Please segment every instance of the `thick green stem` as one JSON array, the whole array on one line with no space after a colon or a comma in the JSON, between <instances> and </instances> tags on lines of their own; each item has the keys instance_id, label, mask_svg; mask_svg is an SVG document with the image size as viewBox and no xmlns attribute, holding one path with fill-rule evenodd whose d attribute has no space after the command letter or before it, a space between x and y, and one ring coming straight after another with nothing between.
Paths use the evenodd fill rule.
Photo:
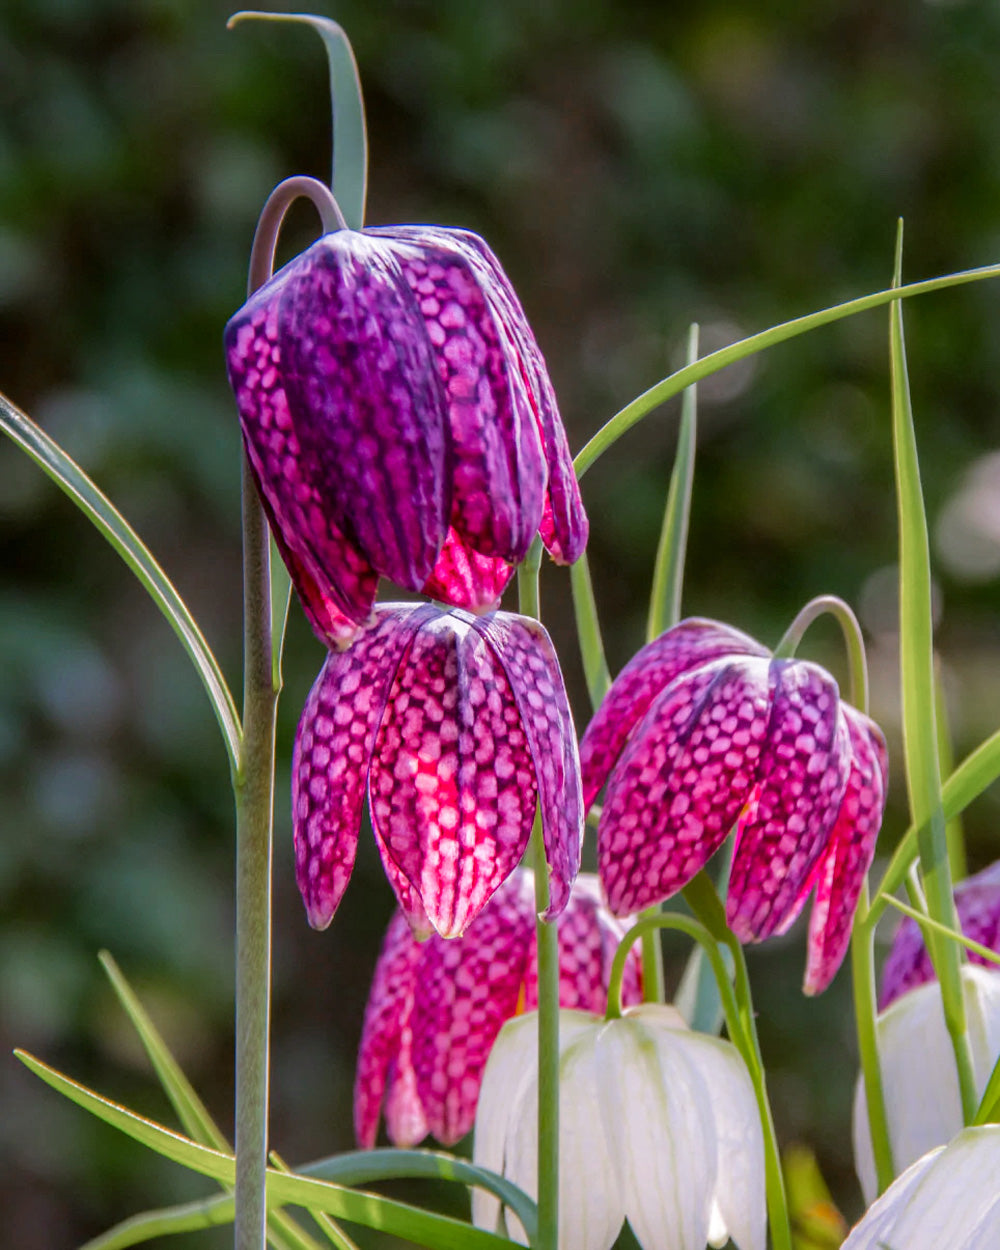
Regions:
<instances>
[{"instance_id":1,"label":"thick green stem","mask_svg":"<svg viewBox=\"0 0 1000 1250\"><path fill-rule=\"evenodd\" d=\"M863 884L851 937L851 962L855 1017L861 1067L864 1080L867 1111L879 1194L883 1192L895 1177L895 1171L882 1081L877 1029L877 1009L873 950L874 928L869 921L869 890L867 880Z\"/></svg>"},{"instance_id":2,"label":"thick green stem","mask_svg":"<svg viewBox=\"0 0 1000 1250\"><path fill-rule=\"evenodd\" d=\"M538 1250L557 1250L559 1215L559 954L556 922L547 923L540 918L549 906L549 884L539 808L536 814L531 840L535 887L538 996L538 1168L537 1172ZM541 542L537 536L518 572L519 607L522 614L540 619L539 577L541 557Z\"/></svg>"},{"instance_id":3,"label":"thick green stem","mask_svg":"<svg viewBox=\"0 0 1000 1250\"><path fill-rule=\"evenodd\" d=\"M262 1250L265 1241L270 998L271 923L271 872L275 731L277 695L272 678L269 548L268 530L249 466L244 456L243 471L244 601L244 679L243 738L235 784L237 832L236 863L236 1112L235 1250Z\"/></svg>"}]
</instances>

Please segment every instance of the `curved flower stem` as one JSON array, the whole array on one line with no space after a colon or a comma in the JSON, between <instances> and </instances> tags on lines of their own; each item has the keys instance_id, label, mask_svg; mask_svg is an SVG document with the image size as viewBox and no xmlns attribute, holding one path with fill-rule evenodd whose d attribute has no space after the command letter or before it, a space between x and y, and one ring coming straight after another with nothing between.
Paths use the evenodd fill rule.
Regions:
<instances>
[{"instance_id":1,"label":"curved flower stem","mask_svg":"<svg viewBox=\"0 0 1000 1250\"><path fill-rule=\"evenodd\" d=\"M722 957L718 938L700 918L694 920L674 912L641 918L623 937L616 951L609 983L607 1019L621 1016L621 990L626 957L633 943L652 931L670 929L684 933L702 946L709 960L716 979L730 1037L744 1059L752 1082L764 1139L766 1196L772 1240L775 1250L793 1250L786 1197L776 1136L766 1090L765 1078L752 1013L738 999L739 992L750 995L745 966L742 962L742 949L730 933L725 943L735 947L737 978L735 990ZM706 874L702 874L710 890L715 891ZM693 893L697 902L701 892L700 887ZM717 916L713 916L713 926L717 924Z\"/></svg>"},{"instance_id":2,"label":"curved flower stem","mask_svg":"<svg viewBox=\"0 0 1000 1250\"><path fill-rule=\"evenodd\" d=\"M579 648L592 710L597 711L612 682L606 659L587 557L585 552L570 568L571 587Z\"/></svg>"},{"instance_id":3,"label":"curved flower stem","mask_svg":"<svg viewBox=\"0 0 1000 1250\"><path fill-rule=\"evenodd\" d=\"M850 683L850 703L867 714L868 706L868 675L866 654L861 627L854 612L846 602L836 596L826 595L816 597L804 606L796 616L773 653L776 658L792 657L809 626L819 617L826 614L833 616L840 626L845 642Z\"/></svg>"},{"instance_id":4,"label":"curved flower stem","mask_svg":"<svg viewBox=\"0 0 1000 1250\"><path fill-rule=\"evenodd\" d=\"M851 937L851 962L855 1020L870 1132L879 1194L883 1192L896 1177L882 1079L878 1044L877 1017L873 947L874 943L874 926L869 909L869 888L867 878L863 882Z\"/></svg>"},{"instance_id":5,"label":"curved flower stem","mask_svg":"<svg viewBox=\"0 0 1000 1250\"><path fill-rule=\"evenodd\" d=\"M244 607L244 688L243 737L234 782L236 805L236 987L235 1250L261 1250L265 1242L271 956L271 877L276 710L280 686L280 640L272 634L272 592L269 531L245 449L242 464ZM252 244L247 293L252 295L271 275L278 235L288 206L300 195L310 199L318 209L324 228L342 218L330 191L316 179L297 177L282 181L265 201Z\"/></svg>"},{"instance_id":6,"label":"curved flower stem","mask_svg":"<svg viewBox=\"0 0 1000 1250\"><path fill-rule=\"evenodd\" d=\"M537 1179L538 1233L537 1250L558 1250L559 1198L559 957L557 921L545 922L540 918L549 906L549 880L542 835L541 816L537 809L531 837L531 851L534 867L538 991L538 1168ZM542 547L538 535L518 571L519 610L524 615L540 620L539 576Z\"/></svg>"}]
</instances>

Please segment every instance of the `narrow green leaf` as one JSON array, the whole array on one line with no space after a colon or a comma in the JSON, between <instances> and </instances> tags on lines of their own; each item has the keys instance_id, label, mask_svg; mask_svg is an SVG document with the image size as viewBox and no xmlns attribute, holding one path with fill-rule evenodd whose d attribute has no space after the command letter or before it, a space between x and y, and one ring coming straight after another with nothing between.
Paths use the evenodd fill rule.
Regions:
<instances>
[{"instance_id":1,"label":"narrow green leaf","mask_svg":"<svg viewBox=\"0 0 1000 1250\"><path fill-rule=\"evenodd\" d=\"M949 776L954 770L954 758L951 732L940 663L935 662L935 708L939 770L941 777ZM949 816L945 812L946 830L946 839L951 876L953 883L962 880L968 874L964 829L961 815Z\"/></svg>"},{"instance_id":2,"label":"narrow green leaf","mask_svg":"<svg viewBox=\"0 0 1000 1250\"><path fill-rule=\"evenodd\" d=\"M130 1217L82 1246L79 1250L121 1250L153 1239L232 1223L234 1216L234 1203L231 1195L222 1194L194 1202L143 1212Z\"/></svg>"},{"instance_id":3,"label":"narrow green leaf","mask_svg":"<svg viewBox=\"0 0 1000 1250\"><path fill-rule=\"evenodd\" d=\"M1000 277L1000 265L991 265L893 288L865 296L783 323L717 350L668 376L641 394L613 417L594 435L575 457L574 465L579 479L627 431L655 409L692 384L712 375L731 364L792 338L853 315L885 305L891 302L972 282Z\"/></svg>"},{"instance_id":4,"label":"narrow green leaf","mask_svg":"<svg viewBox=\"0 0 1000 1250\"><path fill-rule=\"evenodd\" d=\"M571 567L570 572L572 593L579 648L592 709L596 711L611 685L611 678L605 655L600 626L587 557L585 552Z\"/></svg>"},{"instance_id":5,"label":"narrow green leaf","mask_svg":"<svg viewBox=\"0 0 1000 1250\"><path fill-rule=\"evenodd\" d=\"M311 26L323 41L328 56L331 95L333 156L331 188L349 227L360 230L364 224L367 183L367 139L364 104L357 64L349 39L339 24L328 18L307 14L241 11L231 16L226 25L230 28L245 20L263 20L273 22L293 22Z\"/></svg>"},{"instance_id":6,"label":"narrow green leaf","mask_svg":"<svg viewBox=\"0 0 1000 1250\"><path fill-rule=\"evenodd\" d=\"M973 1120L973 1125L977 1126L988 1123L994 1123L1000 1121L1000 1056L994 1066Z\"/></svg>"},{"instance_id":7,"label":"narrow green leaf","mask_svg":"<svg viewBox=\"0 0 1000 1250\"><path fill-rule=\"evenodd\" d=\"M359 1250L356 1244L326 1213L314 1211L310 1213L318 1226L325 1234L330 1243L335 1246L337 1250ZM288 1174L292 1171L276 1151L271 1151L270 1159L275 1168L283 1173Z\"/></svg>"},{"instance_id":8,"label":"narrow green leaf","mask_svg":"<svg viewBox=\"0 0 1000 1250\"><path fill-rule=\"evenodd\" d=\"M647 627L647 642L651 642L680 619L697 438L697 387L692 384L686 388L683 395L680 428L653 577ZM699 327L693 323L689 332L687 359L689 366L698 359Z\"/></svg>"},{"instance_id":9,"label":"narrow green leaf","mask_svg":"<svg viewBox=\"0 0 1000 1250\"><path fill-rule=\"evenodd\" d=\"M121 514L73 459L21 410L0 393L0 427L70 498L125 561L174 630L195 667L207 693L223 736L232 771L237 771L241 739L241 728L234 701L217 661L186 605L156 560Z\"/></svg>"},{"instance_id":10,"label":"narrow green leaf","mask_svg":"<svg viewBox=\"0 0 1000 1250\"><path fill-rule=\"evenodd\" d=\"M1000 964L1000 953L968 937L960 931L951 929L933 919L927 912L904 903L893 897L887 899L889 905L917 923L925 933L929 930L958 945L979 955L990 963Z\"/></svg>"},{"instance_id":11,"label":"narrow green leaf","mask_svg":"<svg viewBox=\"0 0 1000 1250\"><path fill-rule=\"evenodd\" d=\"M326 1212L338 1218L397 1235L434 1250L496 1250L509 1244L506 1240L449 1217L428 1212L376 1195L352 1190L321 1180L267 1169L267 1191L269 1203L301 1206ZM231 1188L235 1181L235 1157L198 1144L89 1090L26 1052L17 1049L14 1054L42 1080L80 1106L137 1141L169 1159Z\"/></svg>"},{"instance_id":12,"label":"narrow green leaf","mask_svg":"<svg viewBox=\"0 0 1000 1250\"><path fill-rule=\"evenodd\" d=\"M902 305L897 301L891 305L889 321L893 444L899 535L899 624L904 760L912 820L921 830L918 841L923 881L931 917L949 930L960 931L952 891L939 765L936 719L931 580L928 530L921 486L903 330ZM960 947L928 932L928 947L941 988L943 1011L954 1050L965 1121L970 1122L977 1103L960 970ZM902 221L898 228L893 287L900 288L902 259Z\"/></svg>"}]
</instances>

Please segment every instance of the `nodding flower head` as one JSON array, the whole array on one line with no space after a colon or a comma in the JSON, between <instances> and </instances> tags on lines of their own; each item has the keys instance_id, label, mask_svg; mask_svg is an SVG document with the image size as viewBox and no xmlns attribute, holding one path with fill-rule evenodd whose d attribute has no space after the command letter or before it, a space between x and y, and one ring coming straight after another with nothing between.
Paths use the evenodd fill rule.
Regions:
<instances>
[{"instance_id":1,"label":"nodding flower head","mask_svg":"<svg viewBox=\"0 0 1000 1250\"><path fill-rule=\"evenodd\" d=\"M413 1146L429 1133L448 1146L472 1129L484 1066L501 1026L516 1014L534 1009L537 1002L534 881L532 872L519 869L497 892L461 938L448 941L435 935L418 944L401 912L390 922L371 986L360 1047L354 1095L355 1132L361 1147L373 1147L382 1110L390 1140L397 1146ZM606 1009L607 987L615 951L628 926L611 915L601 902L596 877L582 874L576 881L558 928L561 1007L601 1013ZM626 1006L641 1001L641 973L638 949L632 948L621 993Z\"/></svg>"},{"instance_id":2,"label":"nodding flower head","mask_svg":"<svg viewBox=\"0 0 1000 1250\"><path fill-rule=\"evenodd\" d=\"M764 647L733 628L707 620L682 621L643 649L622 670L584 735L580 750L586 808L608 782L598 829L599 872L615 914L636 912L683 889L736 826L736 842L728 889L727 920L740 941L757 941L787 930L815 887L817 893L810 924L805 990L814 994L826 988L844 958L859 890L872 858L885 802L887 765L883 736L874 722L841 701L835 680L815 663L772 657Z\"/></svg>"},{"instance_id":3,"label":"nodding flower head","mask_svg":"<svg viewBox=\"0 0 1000 1250\"><path fill-rule=\"evenodd\" d=\"M579 866L582 808L576 739L559 666L548 634L536 620L501 612L484 617L428 605L379 605L373 623L346 652L331 651L309 696L299 724L293 761L293 819L298 883L314 928L330 923L353 867L366 789L372 827L385 870L402 909L416 931L452 937L461 933L521 861L539 805L550 880L549 919L563 911Z\"/></svg>"},{"instance_id":4,"label":"nodding flower head","mask_svg":"<svg viewBox=\"0 0 1000 1250\"><path fill-rule=\"evenodd\" d=\"M575 561L586 544L587 523L547 368L509 280L486 243L473 233L431 226L402 226L328 233L257 290L226 326L225 349L247 452L272 528L315 631L325 642L343 646L370 616L379 575L447 603L477 611L493 607L537 532L556 561Z\"/></svg>"}]
</instances>

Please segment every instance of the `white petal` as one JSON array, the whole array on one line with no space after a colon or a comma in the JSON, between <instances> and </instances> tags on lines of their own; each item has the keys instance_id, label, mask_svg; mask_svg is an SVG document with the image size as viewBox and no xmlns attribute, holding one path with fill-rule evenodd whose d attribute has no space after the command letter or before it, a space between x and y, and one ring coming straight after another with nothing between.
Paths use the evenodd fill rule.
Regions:
<instances>
[{"instance_id":1,"label":"white petal","mask_svg":"<svg viewBox=\"0 0 1000 1250\"><path fill-rule=\"evenodd\" d=\"M740 1250L765 1250L767 1217L763 1133L751 1079L743 1060L733 1044L700 1033L679 1034L679 1040L689 1048L713 1107L719 1152L719 1166L715 1202L718 1219L709 1230L709 1241L716 1245L724 1245L728 1235Z\"/></svg>"},{"instance_id":2,"label":"white petal","mask_svg":"<svg viewBox=\"0 0 1000 1250\"><path fill-rule=\"evenodd\" d=\"M964 1130L948 1147L930 1153L903 1175L869 1211L844 1244L843 1250L877 1250L884 1245L903 1250L993 1250L1000 1242L1000 1192L996 1180L1000 1164L1000 1127L989 1126Z\"/></svg>"},{"instance_id":3,"label":"white petal","mask_svg":"<svg viewBox=\"0 0 1000 1250\"><path fill-rule=\"evenodd\" d=\"M605 1026L597 1042L602 1075L601 1108L608 1139L622 1174L625 1213L639 1242L648 1250L705 1250L717 1177L718 1150L711 1102L670 1017L655 1018L660 1013L645 1007Z\"/></svg>"},{"instance_id":4,"label":"white petal","mask_svg":"<svg viewBox=\"0 0 1000 1250\"><path fill-rule=\"evenodd\" d=\"M854 1228L840 1250L882 1250L888 1244L886 1238L905 1203L921 1178L944 1148L940 1148L923 1157L897 1178L887 1191L872 1205Z\"/></svg>"},{"instance_id":5,"label":"white petal","mask_svg":"<svg viewBox=\"0 0 1000 1250\"><path fill-rule=\"evenodd\" d=\"M485 1068L476 1113L473 1150L473 1161L503 1175L507 1141L516 1115L520 1112L533 1069L537 1069L537 1014L529 1013L507 1021L496 1039ZM478 1187L472 1192L472 1218L475 1226L491 1231L497 1230L501 1204L499 1199Z\"/></svg>"},{"instance_id":6,"label":"white petal","mask_svg":"<svg viewBox=\"0 0 1000 1250\"><path fill-rule=\"evenodd\" d=\"M879 1017L878 1031L884 1092L895 1168L901 1171L934 1147L947 1143L963 1126L961 1102L951 1042L945 1025L939 985L935 980L903 995ZM977 1092L982 1093L1000 1049L1000 975L980 967L967 965L961 969ZM867 1203L876 1195L877 1187L863 1083L860 1078L855 1091L853 1128L855 1165Z\"/></svg>"}]
</instances>

